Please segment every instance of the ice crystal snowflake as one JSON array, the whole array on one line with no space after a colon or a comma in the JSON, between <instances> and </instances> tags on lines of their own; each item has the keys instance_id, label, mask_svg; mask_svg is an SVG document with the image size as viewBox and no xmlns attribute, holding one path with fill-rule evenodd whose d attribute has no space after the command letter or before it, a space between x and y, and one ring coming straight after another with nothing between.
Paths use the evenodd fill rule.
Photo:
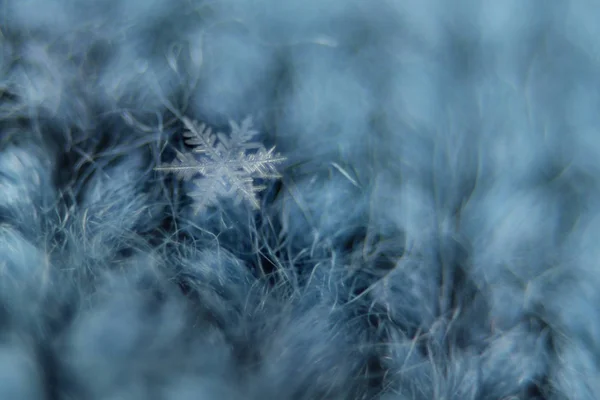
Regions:
<instances>
[{"instance_id":1,"label":"ice crystal snowflake","mask_svg":"<svg viewBox=\"0 0 600 400\"><path fill-rule=\"evenodd\" d=\"M260 143L250 141L259 132L253 129L251 117L247 117L239 125L233 121L229 121L230 127L230 135L219 132L215 132L205 124L200 124L184 117L182 120L186 129L184 133L185 143L193 147L192 151L188 153L177 152L173 162L161 165L154 169L174 174L179 178L185 180L193 180L196 187L194 191L188 194L194 199L194 208L195 214L204 211L207 207L218 205L218 201L223 198L231 198L238 205L245 200L255 209L260 209L260 204L256 194L267 187L255 184L255 179L274 179L280 177L275 165L284 162L286 158L275 152L274 147L268 150Z\"/></svg>"}]
</instances>

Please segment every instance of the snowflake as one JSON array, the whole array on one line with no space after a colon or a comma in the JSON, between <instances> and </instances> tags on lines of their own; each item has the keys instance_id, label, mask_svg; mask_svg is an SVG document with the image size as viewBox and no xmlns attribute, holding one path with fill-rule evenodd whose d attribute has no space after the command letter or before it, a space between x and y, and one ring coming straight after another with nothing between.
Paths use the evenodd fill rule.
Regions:
<instances>
[{"instance_id":1,"label":"snowflake","mask_svg":"<svg viewBox=\"0 0 600 400\"><path fill-rule=\"evenodd\" d=\"M196 214L205 210L210 206L217 206L220 198L232 198L237 206L245 200L255 209L261 208L256 194L267 187L255 184L254 179L275 179L280 177L275 166L287 159L274 151L274 147L268 150L261 144L250 140L259 132L252 128L252 120L249 116L239 124L229 120L230 134L226 135L221 132L215 132L204 124L200 124L184 117L182 120L186 128L184 135L186 144L194 146L190 154L178 152L172 163L163 164L154 169L175 174L179 179L188 180L193 180L196 187L194 191L189 194L194 200L194 210Z\"/></svg>"}]
</instances>

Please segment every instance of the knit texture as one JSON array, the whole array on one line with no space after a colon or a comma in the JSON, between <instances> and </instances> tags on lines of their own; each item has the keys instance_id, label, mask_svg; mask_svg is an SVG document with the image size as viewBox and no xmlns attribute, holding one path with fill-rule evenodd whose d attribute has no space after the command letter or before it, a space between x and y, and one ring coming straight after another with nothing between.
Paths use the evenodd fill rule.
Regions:
<instances>
[{"instance_id":1,"label":"knit texture","mask_svg":"<svg viewBox=\"0 0 600 400\"><path fill-rule=\"evenodd\" d=\"M542 1L505 0L0 0L0 400L203 400L207 399L358 400L596 400L600 394L600 123L600 2L589 0ZM164 168L190 162L199 169L184 177ZM192 128L222 135L194 136Z\"/></svg>"}]
</instances>

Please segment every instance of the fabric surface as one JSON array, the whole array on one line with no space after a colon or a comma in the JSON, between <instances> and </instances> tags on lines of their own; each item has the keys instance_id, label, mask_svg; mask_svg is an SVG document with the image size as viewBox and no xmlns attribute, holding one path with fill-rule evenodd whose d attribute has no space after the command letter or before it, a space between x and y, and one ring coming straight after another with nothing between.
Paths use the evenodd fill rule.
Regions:
<instances>
[{"instance_id":1,"label":"fabric surface","mask_svg":"<svg viewBox=\"0 0 600 400\"><path fill-rule=\"evenodd\" d=\"M545 1L485 0L0 0L0 399L49 400L201 399L592 400L600 398L600 247L595 243L600 235L600 3L589 0ZM195 179L156 168L176 162L179 154L203 155L184 134L187 120L221 132L219 144L233 140L230 125L253 117L255 152L246 144L226 157L255 157L272 148L285 159L273 168L237 166L234 173L227 158L195 172ZM240 181L249 192L239 196Z\"/></svg>"}]
</instances>

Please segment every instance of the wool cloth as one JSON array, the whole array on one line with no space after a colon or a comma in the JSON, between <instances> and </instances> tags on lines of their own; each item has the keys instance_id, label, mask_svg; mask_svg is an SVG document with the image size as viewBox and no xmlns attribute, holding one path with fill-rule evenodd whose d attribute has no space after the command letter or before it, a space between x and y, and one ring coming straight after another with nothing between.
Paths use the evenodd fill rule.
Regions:
<instances>
[{"instance_id":1,"label":"wool cloth","mask_svg":"<svg viewBox=\"0 0 600 400\"><path fill-rule=\"evenodd\" d=\"M592 400L600 398L600 154L600 2L589 0L542 1L537 0L0 0L0 400L380 399L385 400ZM213 196L201 169L192 180L156 168L194 150L185 136L185 121L195 121L227 137L230 120L238 124L250 115L254 124L253 142L281 154L277 177L252 176L244 182L265 187L256 194L258 208L224 188L208 207L196 208L194 195Z\"/></svg>"}]
</instances>

